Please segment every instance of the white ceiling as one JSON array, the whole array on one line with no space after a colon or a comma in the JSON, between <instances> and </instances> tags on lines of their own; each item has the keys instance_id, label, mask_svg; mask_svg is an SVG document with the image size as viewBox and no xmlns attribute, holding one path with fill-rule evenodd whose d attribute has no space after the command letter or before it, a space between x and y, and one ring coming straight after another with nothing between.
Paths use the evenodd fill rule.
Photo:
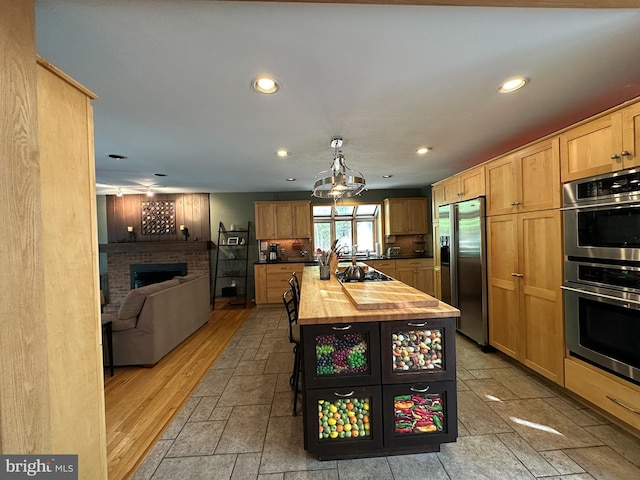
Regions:
<instances>
[{"instance_id":1,"label":"white ceiling","mask_svg":"<svg viewBox=\"0 0 640 480\"><path fill-rule=\"evenodd\" d=\"M100 96L94 103L96 172L99 194L114 194L119 186L126 192L138 193L148 185L164 185L167 192L261 192L310 191L316 173L329 167L332 158L331 137L344 136L343 150L349 167L364 173L369 189L422 187L640 94L640 9L549 9L244 2L138 0L126 1L36 0L37 52ZM267 72L281 81L281 90L273 95L261 95L249 88L253 77ZM513 75L524 75L532 81L523 89L508 96L495 93L500 82ZM293 154L284 160L273 155L277 148L287 148ZM434 150L425 156L417 156L415 150L426 144ZM107 154L126 154L127 160L111 160Z\"/></svg>"}]
</instances>

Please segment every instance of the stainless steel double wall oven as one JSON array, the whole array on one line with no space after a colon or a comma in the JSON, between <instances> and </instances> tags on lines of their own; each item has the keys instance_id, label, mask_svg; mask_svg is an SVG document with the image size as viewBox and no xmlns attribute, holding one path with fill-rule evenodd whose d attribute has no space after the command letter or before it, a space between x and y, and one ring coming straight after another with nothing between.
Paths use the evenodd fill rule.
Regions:
<instances>
[{"instance_id":1,"label":"stainless steel double wall oven","mask_svg":"<svg viewBox=\"0 0 640 480\"><path fill-rule=\"evenodd\" d=\"M636 383L640 383L640 169L598 176L564 184L564 226L565 273L564 292L566 340L568 349L572 355L597 365Z\"/></svg>"}]
</instances>

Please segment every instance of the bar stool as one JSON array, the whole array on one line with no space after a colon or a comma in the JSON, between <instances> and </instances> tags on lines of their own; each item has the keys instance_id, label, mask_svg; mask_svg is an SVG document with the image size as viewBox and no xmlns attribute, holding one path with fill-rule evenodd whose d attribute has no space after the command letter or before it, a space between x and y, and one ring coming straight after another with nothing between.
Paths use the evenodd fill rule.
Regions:
<instances>
[{"instance_id":1,"label":"bar stool","mask_svg":"<svg viewBox=\"0 0 640 480\"><path fill-rule=\"evenodd\" d=\"M293 416L297 415L297 399L300 392L299 385L299 379L301 366L300 329L297 323L298 317L298 303L295 288L292 288L283 293L283 301L289 322L289 341L294 344L293 353L294 351L294 362L293 371L289 381L291 387L293 391Z\"/></svg>"},{"instance_id":2,"label":"bar stool","mask_svg":"<svg viewBox=\"0 0 640 480\"><path fill-rule=\"evenodd\" d=\"M289 282L292 287L295 286L296 293L298 300L300 299L301 285L297 276L296 272L294 271L291 278L290 282Z\"/></svg>"}]
</instances>

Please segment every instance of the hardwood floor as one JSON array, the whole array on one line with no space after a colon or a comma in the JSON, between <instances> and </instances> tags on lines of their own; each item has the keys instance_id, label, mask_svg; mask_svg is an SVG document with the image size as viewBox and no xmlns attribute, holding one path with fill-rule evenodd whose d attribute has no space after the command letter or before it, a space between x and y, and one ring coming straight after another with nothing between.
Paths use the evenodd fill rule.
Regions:
<instances>
[{"instance_id":1,"label":"hardwood floor","mask_svg":"<svg viewBox=\"0 0 640 480\"><path fill-rule=\"evenodd\" d=\"M109 377L106 370L105 391L108 479L113 480L122 480L131 478L140 462L187 399L235 333L252 311L253 305L244 309L231 306L221 301L211 313L209 322L159 362L153 368L133 367L116 367L114 377Z\"/></svg>"}]
</instances>

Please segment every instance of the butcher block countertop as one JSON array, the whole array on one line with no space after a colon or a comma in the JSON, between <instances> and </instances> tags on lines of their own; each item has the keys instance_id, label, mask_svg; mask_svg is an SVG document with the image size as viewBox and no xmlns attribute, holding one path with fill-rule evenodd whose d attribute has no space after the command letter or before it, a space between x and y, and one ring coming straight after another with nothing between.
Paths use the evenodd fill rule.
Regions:
<instances>
[{"instance_id":1,"label":"butcher block countertop","mask_svg":"<svg viewBox=\"0 0 640 480\"><path fill-rule=\"evenodd\" d=\"M303 273L301 295L298 319L300 325L381 321L406 320L451 317L459 317L459 310L396 280L379 282L365 282L348 284L347 288L352 295L356 295L367 307L358 309L339 281L332 272L330 280L319 280L319 266L305 266ZM425 301L434 306L405 306L413 298ZM383 295L381 293L395 291L396 295ZM385 301L392 305L382 305ZM384 308L376 308L374 303Z\"/></svg>"}]
</instances>

